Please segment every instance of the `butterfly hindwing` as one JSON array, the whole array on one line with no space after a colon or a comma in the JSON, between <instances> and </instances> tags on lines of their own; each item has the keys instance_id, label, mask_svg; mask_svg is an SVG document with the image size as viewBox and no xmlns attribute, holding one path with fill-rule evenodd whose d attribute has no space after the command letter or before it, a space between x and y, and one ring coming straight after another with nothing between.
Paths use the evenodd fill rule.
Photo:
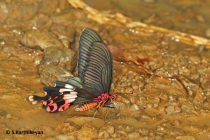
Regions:
<instances>
[{"instance_id":1,"label":"butterfly hindwing","mask_svg":"<svg viewBox=\"0 0 210 140\"><path fill-rule=\"evenodd\" d=\"M35 95L29 96L29 101L33 102L32 103L32 104L36 104L38 102L42 101L43 103L43 107L49 112L54 112L66 110L74 101L77 97L77 93L75 90L76 88L81 87L81 83L78 81L81 81L77 78L75 77L71 79L70 79L66 82L56 81L55 87L52 87L46 86L43 88L45 92L45 96L42 97L40 96ZM72 83L74 84L71 84ZM76 83L78 84L75 84Z\"/></svg>"},{"instance_id":2,"label":"butterfly hindwing","mask_svg":"<svg viewBox=\"0 0 210 140\"><path fill-rule=\"evenodd\" d=\"M77 92L73 91L72 91L68 93L67 93L57 96L51 96L47 101L43 101L43 109L44 107L47 111L52 113L53 112L62 111L66 110L77 97Z\"/></svg>"}]
</instances>

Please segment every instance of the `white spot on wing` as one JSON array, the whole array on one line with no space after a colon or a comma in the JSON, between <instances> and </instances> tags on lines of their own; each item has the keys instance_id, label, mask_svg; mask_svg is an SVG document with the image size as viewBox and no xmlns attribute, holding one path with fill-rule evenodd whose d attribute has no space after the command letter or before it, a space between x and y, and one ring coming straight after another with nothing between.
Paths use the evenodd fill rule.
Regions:
<instances>
[{"instance_id":1,"label":"white spot on wing","mask_svg":"<svg viewBox=\"0 0 210 140\"><path fill-rule=\"evenodd\" d=\"M73 95L77 95L77 92L73 91L69 94Z\"/></svg>"},{"instance_id":2,"label":"white spot on wing","mask_svg":"<svg viewBox=\"0 0 210 140\"><path fill-rule=\"evenodd\" d=\"M65 88L74 89L74 87L73 86L69 84L65 84Z\"/></svg>"},{"instance_id":3,"label":"white spot on wing","mask_svg":"<svg viewBox=\"0 0 210 140\"><path fill-rule=\"evenodd\" d=\"M33 102L34 100L34 96L30 96L28 97L29 101Z\"/></svg>"},{"instance_id":4,"label":"white spot on wing","mask_svg":"<svg viewBox=\"0 0 210 140\"><path fill-rule=\"evenodd\" d=\"M69 99L73 99L77 98L77 95L65 94L63 98L64 100Z\"/></svg>"},{"instance_id":5,"label":"white spot on wing","mask_svg":"<svg viewBox=\"0 0 210 140\"><path fill-rule=\"evenodd\" d=\"M70 103L74 101L76 99L68 99L67 101Z\"/></svg>"},{"instance_id":6,"label":"white spot on wing","mask_svg":"<svg viewBox=\"0 0 210 140\"><path fill-rule=\"evenodd\" d=\"M69 91L69 92L74 90L70 89L61 88L59 91L61 93L66 92L64 91Z\"/></svg>"},{"instance_id":7,"label":"white spot on wing","mask_svg":"<svg viewBox=\"0 0 210 140\"><path fill-rule=\"evenodd\" d=\"M37 101L32 101L33 106L35 104L37 104Z\"/></svg>"}]
</instances>

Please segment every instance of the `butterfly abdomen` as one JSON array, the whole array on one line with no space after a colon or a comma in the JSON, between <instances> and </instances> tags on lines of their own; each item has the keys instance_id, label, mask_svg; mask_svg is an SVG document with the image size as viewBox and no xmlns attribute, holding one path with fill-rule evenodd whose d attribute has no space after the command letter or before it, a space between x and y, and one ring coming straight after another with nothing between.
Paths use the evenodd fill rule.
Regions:
<instances>
[{"instance_id":1,"label":"butterfly abdomen","mask_svg":"<svg viewBox=\"0 0 210 140\"><path fill-rule=\"evenodd\" d=\"M75 109L75 111L85 111L93 108L97 106L97 102L90 102L92 103L87 103L83 105L78 108Z\"/></svg>"}]
</instances>

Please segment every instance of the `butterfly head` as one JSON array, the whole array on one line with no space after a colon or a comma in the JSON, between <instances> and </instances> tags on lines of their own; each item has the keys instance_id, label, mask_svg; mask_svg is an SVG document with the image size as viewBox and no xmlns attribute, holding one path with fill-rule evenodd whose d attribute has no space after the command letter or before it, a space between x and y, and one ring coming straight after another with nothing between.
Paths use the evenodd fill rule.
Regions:
<instances>
[{"instance_id":1,"label":"butterfly head","mask_svg":"<svg viewBox=\"0 0 210 140\"><path fill-rule=\"evenodd\" d=\"M109 97L110 101L111 101L117 98L117 95L115 94L111 94Z\"/></svg>"}]
</instances>

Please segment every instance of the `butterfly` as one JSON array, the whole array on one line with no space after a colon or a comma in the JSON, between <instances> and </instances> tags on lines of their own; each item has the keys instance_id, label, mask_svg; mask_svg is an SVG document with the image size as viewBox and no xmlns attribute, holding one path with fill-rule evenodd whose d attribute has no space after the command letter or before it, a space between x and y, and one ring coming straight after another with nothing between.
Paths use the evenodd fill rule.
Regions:
<instances>
[{"instance_id":1,"label":"butterfly","mask_svg":"<svg viewBox=\"0 0 210 140\"><path fill-rule=\"evenodd\" d=\"M77 111L83 111L88 110L94 108L98 109L102 107L109 106L112 100L113 100L117 97L116 94L109 94L112 80L112 57L110 52L106 45L103 42L101 38L97 33L97 32L89 28L85 28L82 32L79 42L78 75L79 76L71 78L64 82L58 81L55 82L55 86L53 87L46 86L43 88L45 92L45 96L43 97L35 95L28 96L29 101L31 101L33 105L38 102L42 102L44 107L48 112L52 112L63 111L67 109L72 105L80 104L80 106L74 110Z\"/></svg>"}]
</instances>

